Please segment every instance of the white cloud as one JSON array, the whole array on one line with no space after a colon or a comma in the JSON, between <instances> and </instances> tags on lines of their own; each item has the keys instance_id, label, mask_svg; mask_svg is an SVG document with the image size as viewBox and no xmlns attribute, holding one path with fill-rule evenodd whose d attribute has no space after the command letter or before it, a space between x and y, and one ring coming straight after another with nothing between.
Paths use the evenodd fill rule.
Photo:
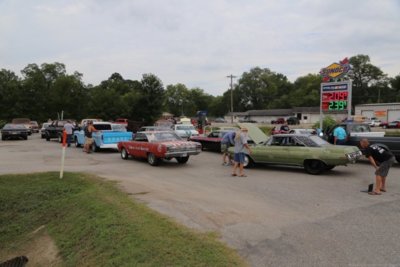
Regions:
<instances>
[{"instance_id":1,"label":"white cloud","mask_svg":"<svg viewBox=\"0 0 400 267\"><path fill-rule=\"evenodd\" d=\"M341 1L330 2L313 0L291 1L226 1L220 0L186 1L182 0L114 1L105 0L67 1L21 1L4 0L0 2L0 67L18 72L29 63L49 63L58 61L66 64L68 70L82 72L86 83L97 84L117 71L127 79L140 79L143 73L154 73L162 79L165 85L178 82L186 84L189 88L199 87L214 95L222 94L229 86L228 74L239 75L255 66L267 67L276 72L283 73L292 80L308 73L317 73L319 69L345 57L360 54L368 54L373 62L392 77L400 73L400 15L400 6L398 0L368 1Z\"/></svg>"}]
</instances>

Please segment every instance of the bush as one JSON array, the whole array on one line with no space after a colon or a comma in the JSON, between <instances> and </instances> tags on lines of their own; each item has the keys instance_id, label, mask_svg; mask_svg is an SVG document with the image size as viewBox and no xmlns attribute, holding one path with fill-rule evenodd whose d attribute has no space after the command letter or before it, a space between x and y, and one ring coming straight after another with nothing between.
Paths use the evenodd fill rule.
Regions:
<instances>
[{"instance_id":1,"label":"bush","mask_svg":"<svg viewBox=\"0 0 400 267\"><path fill-rule=\"evenodd\" d=\"M322 131L325 132L330 128L337 124L336 120L331 117L331 116L328 115L324 117L322 127ZM316 122L313 126L314 129L320 128L320 123L318 122Z\"/></svg>"}]
</instances>

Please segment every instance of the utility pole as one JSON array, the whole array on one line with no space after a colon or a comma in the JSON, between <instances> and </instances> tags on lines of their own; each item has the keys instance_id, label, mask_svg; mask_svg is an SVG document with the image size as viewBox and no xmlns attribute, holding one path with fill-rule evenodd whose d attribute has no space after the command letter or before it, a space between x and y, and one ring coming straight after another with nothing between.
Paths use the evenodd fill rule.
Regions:
<instances>
[{"instance_id":1,"label":"utility pole","mask_svg":"<svg viewBox=\"0 0 400 267\"><path fill-rule=\"evenodd\" d=\"M230 78L230 82L231 98L231 122L233 125L233 78L236 78L236 76L235 76L231 74L232 75L227 76L227 78Z\"/></svg>"}]
</instances>

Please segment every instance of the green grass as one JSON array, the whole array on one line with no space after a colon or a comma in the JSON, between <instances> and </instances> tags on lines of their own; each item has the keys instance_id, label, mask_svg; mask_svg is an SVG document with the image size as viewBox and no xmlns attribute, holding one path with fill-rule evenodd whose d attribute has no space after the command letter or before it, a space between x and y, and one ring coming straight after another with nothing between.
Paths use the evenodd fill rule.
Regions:
<instances>
[{"instance_id":1,"label":"green grass","mask_svg":"<svg viewBox=\"0 0 400 267\"><path fill-rule=\"evenodd\" d=\"M0 177L0 251L5 252L14 250L27 239L28 234L44 224L47 231L54 240L61 254L62 260L66 266L242 266L246 265L233 250L228 248L218 241L215 234L202 234L186 228L151 210L144 205L136 202L117 189L114 184L89 175L76 173L66 173L63 180L58 178L58 173L37 173L24 175L4 175Z\"/></svg>"},{"instance_id":2,"label":"green grass","mask_svg":"<svg viewBox=\"0 0 400 267\"><path fill-rule=\"evenodd\" d=\"M400 135L400 131L398 130L394 130L396 131L386 131L385 136L388 137L399 137Z\"/></svg>"}]
</instances>

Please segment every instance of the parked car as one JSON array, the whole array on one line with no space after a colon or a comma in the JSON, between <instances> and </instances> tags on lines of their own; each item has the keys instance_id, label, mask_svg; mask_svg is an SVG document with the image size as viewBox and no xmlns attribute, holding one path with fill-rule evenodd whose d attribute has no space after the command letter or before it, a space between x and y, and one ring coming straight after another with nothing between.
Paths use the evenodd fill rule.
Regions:
<instances>
[{"instance_id":1,"label":"parked car","mask_svg":"<svg viewBox=\"0 0 400 267\"><path fill-rule=\"evenodd\" d=\"M217 118L216 119L215 117L214 122L219 123L226 123L226 120L224 118L220 117Z\"/></svg>"},{"instance_id":2,"label":"parked car","mask_svg":"<svg viewBox=\"0 0 400 267\"><path fill-rule=\"evenodd\" d=\"M285 124L286 122L284 118L277 118L276 120L272 120L271 123L272 124Z\"/></svg>"},{"instance_id":3,"label":"parked car","mask_svg":"<svg viewBox=\"0 0 400 267\"><path fill-rule=\"evenodd\" d=\"M9 123L5 125L4 126L1 131L1 138L3 141L9 139L21 139L26 140L28 139L29 131L29 130L25 125L21 124L15 124Z\"/></svg>"},{"instance_id":4,"label":"parked car","mask_svg":"<svg viewBox=\"0 0 400 267\"><path fill-rule=\"evenodd\" d=\"M14 124L21 124L25 126L29 131L28 134L31 135L32 133L31 125L30 124L31 120L28 118L16 118L12 119L11 123Z\"/></svg>"},{"instance_id":5,"label":"parked car","mask_svg":"<svg viewBox=\"0 0 400 267\"><path fill-rule=\"evenodd\" d=\"M325 136L330 143L333 143L333 132L335 128L340 126L344 128L348 134L348 137L346 141L345 145L354 146L358 146L362 138L367 138L371 144L377 144L385 146L393 153L397 160L400 164L400 137L388 137L384 136L385 132L372 132L367 124L355 123L349 123L345 124L341 123L343 124L336 125L327 131Z\"/></svg>"},{"instance_id":6,"label":"parked car","mask_svg":"<svg viewBox=\"0 0 400 267\"><path fill-rule=\"evenodd\" d=\"M330 144L316 135L302 134L278 134L271 137L265 142L251 146L252 154L245 154L245 161L244 165L247 169L258 163L276 165L282 165L303 167L307 173L315 175L334 168L335 166L353 163L362 156L362 152L357 147L351 146L335 146ZM252 129L249 127L249 136L252 136ZM234 149L230 147L229 152L233 154Z\"/></svg>"},{"instance_id":7,"label":"parked car","mask_svg":"<svg viewBox=\"0 0 400 267\"><path fill-rule=\"evenodd\" d=\"M56 120L52 122L51 123L46 129L45 132L45 137L46 141L50 141L52 139L59 139L57 140L61 143L62 142L62 138L64 127L68 120ZM73 121L71 121L75 128L76 129L78 128L75 122Z\"/></svg>"},{"instance_id":8,"label":"parked car","mask_svg":"<svg viewBox=\"0 0 400 267\"><path fill-rule=\"evenodd\" d=\"M43 125L42 126L40 130L41 137L43 140L46 136L45 132L47 128L51 123L49 122L45 122L41 124Z\"/></svg>"},{"instance_id":9,"label":"parked car","mask_svg":"<svg viewBox=\"0 0 400 267\"><path fill-rule=\"evenodd\" d=\"M102 149L118 149L117 143L123 141L128 141L132 140L133 136L132 132L127 131L124 125L107 122L93 122L94 128L99 131L92 133L93 142L92 147L92 151L95 152L99 151ZM74 141L76 147L81 147L85 142L84 128L74 131Z\"/></svg>"},{"instance_id":10,"label":"parked car","mask_svg":"<svg viewBox=\"0 0 400 267\"><path fill-rule=\"evenodd\" d=\"M368 124L371 127L376 127L381 126L379 125L383 122L375 117L373 117L369 119L364 121L364 123Z\"/></svg>"},{"instance_id":11,"label":"parked car","mask_svg":"<svg viewBox=\"0 0 400 267\"><path fill-rule=\"evenodd\" d=\"M175 158L178 163L182 164L186 163L191 155L198 155L201 151L201 143L183 140L175 133L171 131L150 131L146 132L137 132L134 140L130 141L118 142L118 150L120 151L122 159L127 159L131 156L137 158L145 158L151 166L156 166L164 159L168 160Z\"/></svg>"},{"instance_id":12,"label":"parked car","mask_svg":"<svg viewBox=\"0 0 400 267\"><path fill-rule=\"evenodd\" d=\"M296 125L300 124L300 122L298 118L296 117L289 117L286 121L288 125Z\"/></svg>"},{"instance_id":13,"label":"parked car","mask_svg":"<svg viewBox=\"0 0 400 267\"><path fill-rule=\"evenodd\" d=\"M286 125L280 125L273 127L271 131L272 136L273 135L278 134L289 133L290 130L288 126Z\"/></svg>"},{"instance_id":14,"label":"parked car","mask_svg":"<svg viewBox=\"0 0 400 267\"><path fill-rule=\"evenodd\" d=\"M117 118L114 123L124 125L127 129L128 123L128 119L124 118Z\"/></svg>"},{"instance_id":15,"label":"parked car","mask_svg":"<svg viewBox=\"0 0 400 267\"><path fill-rule=\"evenodd\" d=\"M316 135L317 133L316 129L308 128L306 129L290 129L289 133L292 134L305 134Z\"/></svg>"},{"instance_id":16,"label":"parked car","mask_svg":"<svg viewBox=\"0 0 400 267\"><path fill-rule=\"evenodd\" d=\"M386 129L388 125L388 122L382 122L378 125L384 129Z\"/></svg>"},{"instance_id":17,"label":"parked car","mask_svg":"<svg viewBox=\"0 0 400 267\"><path fill-rule=\"evenodd\" d=\"M400 128L400 120L394 120L396 121L389 122L387 126L387 128Z\"/></svg>"},{"instance_id":18,"label":"parked car","mask_svg":"<svg viewBox=\"0 0 400 267\"><path fill-rule=\"evenodd\" d=\"M38 133L39 131L39 126L37 122L38 121L30 121L30 126L32 133Z\"/></svg>"},{"instance_id":19,"label":"parked car","mask_svg":"<svg viewBox=\"0 0 400 267\"><path fill-rule=\"evenodd\" d=\"M257 123L257 121L249 119L250 118L246 118L244 119L240 119L239 122L242 123Z\"/></svg>"},{"instance_id":20,"label":"parked car","mask_svg":"<svg viewBox=\"0 0 400 267\"><path fill-rule=\"evenodd\" d=\"M138 131L138 132L149 131L172 131L171 127L163 126L142 126Z\"/></svg>"},{"instance_id":21,"label":"parked car","mask_svg":"<svg viewBox=\"0 0 400 267\"><path fill-rule=\"evenodd\" d=\"M178 136L184 139L188 139L191 136L198 136L199 134L199 133L192 124L175 124L174 126L173 124L173 129Z\"/></svg>"},{"instance_id":22,"label":"parked car","mask_svg":"<svg viewBox=\"0 0 400 267\"><path fill-rule=\"evenodd\" d=\"M207 136L191 136L189 140L201 143L202 147L202 150L209 150L219 152L221 152L221 141L224 135L229 132L236 131L234 130L227 130L229 131L223 130L216 130L218 131L214 131L210 132Z\"/></svg>"},{"instance_id":23,"label":"parked car","mask_svg":"<svg viewBox=\"0 0 400 267\"><path fill-rule=\"evenodd\" d=\"M96 118L94 118L90 119L92 118L85 118L84 120L83 118L79 124L80 127L82 127L86 126L88 121L96 122L100 122L104 120Z\"/></svg>"}]
</instances>

